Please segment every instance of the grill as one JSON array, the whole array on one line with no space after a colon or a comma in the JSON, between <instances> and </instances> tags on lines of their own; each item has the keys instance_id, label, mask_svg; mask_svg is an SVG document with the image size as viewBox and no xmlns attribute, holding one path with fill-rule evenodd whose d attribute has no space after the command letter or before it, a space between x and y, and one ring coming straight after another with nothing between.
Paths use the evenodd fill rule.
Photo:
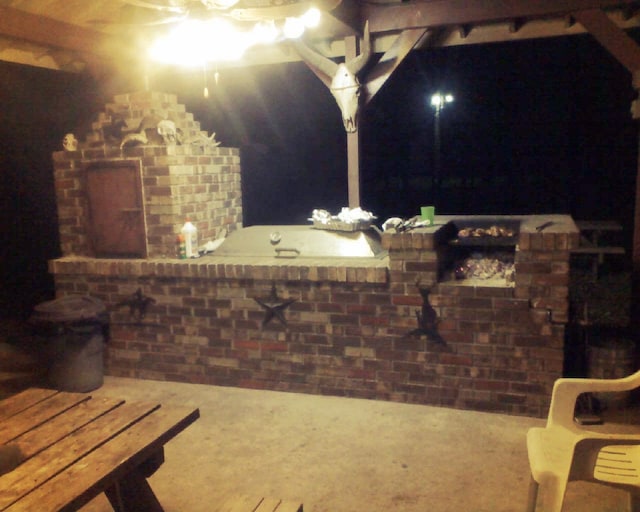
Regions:
<instances>
[{"instance_id":1,"label":"grill","mask_svg":"<svg viewBox=\"0 0 640 512\"><path fill-rule=\"evenodd\" d=\"M289 258L382 258L387 255L387 251L382 250L379 231L375 228L358 231L347 232L323 230L304 225L269 225L246 227L231 233L220 247L216 250L215 255L224 256L247 256Z\"/></svg>"},{"instance_id":2,"label":"grill","mask_svg":"<svg viewBox=\"0 0 640 512\"><path fill-rule=\"evenodd\" d=\"M449 243L462 246L488 247L495 246L514 246L517 244L520 225L519 221L500 220L496 221L485 220L483 221L458 219L452 222L457 234L461 229L481 229L488 230L493 227L497 227L507 229L512 234L509 236L494 236L488 235L475 237L473 236L463 237L458 234L456 238Z\"/></svg>"}]
</instances>

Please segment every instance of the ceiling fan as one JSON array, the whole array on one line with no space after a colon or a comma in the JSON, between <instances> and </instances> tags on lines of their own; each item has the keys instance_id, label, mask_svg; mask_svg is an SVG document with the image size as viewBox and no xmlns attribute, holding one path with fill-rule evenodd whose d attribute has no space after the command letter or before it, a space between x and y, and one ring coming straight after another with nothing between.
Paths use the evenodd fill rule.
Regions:
<instances>
[{"instance_id":1,"label":"ceiling fan","mask_svg":"<svg viewBox=\"0 0 640 512\"><path fill-rule=\"evenodd\" d=\"M239 60L247 49L257 45L278 44L284 40L298 37L309 27L317 26L322 11L330 11L339 5L342 0L119 0L123 8L119 14L124 23L106 22L104 26L121 26L137 28L150 28L149 34L154 40L148 47L147 54L155 61L186 66L199 66L203 63ZM157 33L153 27L168 27L168 31Z\"/></svg>"},{"instance_id":2,"label":"ceiling fan","mask_svg":"<svg viewBox=\"0 0 640 512\"><path fill-rule=\"evenodd\" d=\"M121 0L124 4L156 13L166 13L165 17L156 18L142 25L155 25L176 23L188 19L206 19L216 15L220 15L232 18L238 21L254 22L264 20L286 19L292 17L300 16L312 7L325 11L333 10L342 0L185 0L165 0L164 2L151 0Z\"/></svg>"}]
</instances>

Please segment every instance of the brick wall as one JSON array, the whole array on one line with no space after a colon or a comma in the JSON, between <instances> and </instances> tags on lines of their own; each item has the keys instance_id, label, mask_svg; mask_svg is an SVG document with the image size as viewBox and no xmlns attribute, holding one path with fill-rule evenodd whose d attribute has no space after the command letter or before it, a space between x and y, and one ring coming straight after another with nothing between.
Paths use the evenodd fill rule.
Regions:
<instances>
[{"instance_id":1,"label":"brick wall","mask_svg":"<svg viewBox=\"0 0 640 512\"><path fill-rule=\"evenodd\" d=\"M164 260L103 260L69 257L50 262L59 294L88 293L105 301L111 312L111 336L107 352L107 371L111 375L379 399L536 416L546 415L552 384L562 373L564 328L563 315L567 315L568 251L572 234L548 233L561 248L532 250L525 242L517 248L516 286L465 286L438 281L441 249L437 231L417 230L409 234L384 235L383 242L389 251L389 258L365 260L286 260L208 256L192 261ZM411 334L418 326L415 313L424 305L421 290L429 289L428 302L438 316L437 329L444 345L425 335ZM141 320L121 303L138 290L155 301ZM268 302L274 289L277 303L294 300L282 313L286 326L275 316L264 324L268 312L255 299ZM539 219L531 218L532 225L540 224Z\"/></svg>"}]
</instances>

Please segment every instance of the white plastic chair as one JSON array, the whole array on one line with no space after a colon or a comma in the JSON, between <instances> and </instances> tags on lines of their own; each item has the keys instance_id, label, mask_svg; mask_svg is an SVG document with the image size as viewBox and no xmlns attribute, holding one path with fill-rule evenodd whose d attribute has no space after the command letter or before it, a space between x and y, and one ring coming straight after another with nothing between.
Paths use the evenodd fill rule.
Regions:
<instances>
[{"instance_id":1,"label":"white plastic chair","mask_svg":"<svg viewBox=\"0 0 640 512\"><path fill-rule=\"evenodd\" d=\"M531 474L527 512L535 512L540 485L544 490L545 504L540 510L544 512L561 512L568 481L582 480L595 482L628 490L630 498L629 504L631 512L640 512L640 425L637 434L611 433L609 429L598 432L576 423L574 419L576 401L582 393L625 392L640 387L640 371L624 378L607 380L599 379L562 378L555 381L546 428L530 428L527 434L527 445Z\"/></svg>"}]
</instances>

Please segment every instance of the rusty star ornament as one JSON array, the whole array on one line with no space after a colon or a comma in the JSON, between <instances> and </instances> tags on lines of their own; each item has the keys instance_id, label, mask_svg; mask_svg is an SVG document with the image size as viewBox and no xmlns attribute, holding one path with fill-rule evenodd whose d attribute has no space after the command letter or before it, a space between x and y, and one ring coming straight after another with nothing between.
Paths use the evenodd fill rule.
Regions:
<instances>
[{"instance_id":1,"label":"rusty star ornament","mask_svg":"<svg viewBox=\"0 0 640 512\"><path fill-rule=\"evenodd\" d=\"M277 318L286 328L287 324L284 314L284 311L297 300L295 299L283 299L277 296L275 282L272 286L271 291L269 296L265 298L253 298L265 311L265 315L262 321L262 327L266 326L273 318Z\"/></svg>"}]
</instances>

